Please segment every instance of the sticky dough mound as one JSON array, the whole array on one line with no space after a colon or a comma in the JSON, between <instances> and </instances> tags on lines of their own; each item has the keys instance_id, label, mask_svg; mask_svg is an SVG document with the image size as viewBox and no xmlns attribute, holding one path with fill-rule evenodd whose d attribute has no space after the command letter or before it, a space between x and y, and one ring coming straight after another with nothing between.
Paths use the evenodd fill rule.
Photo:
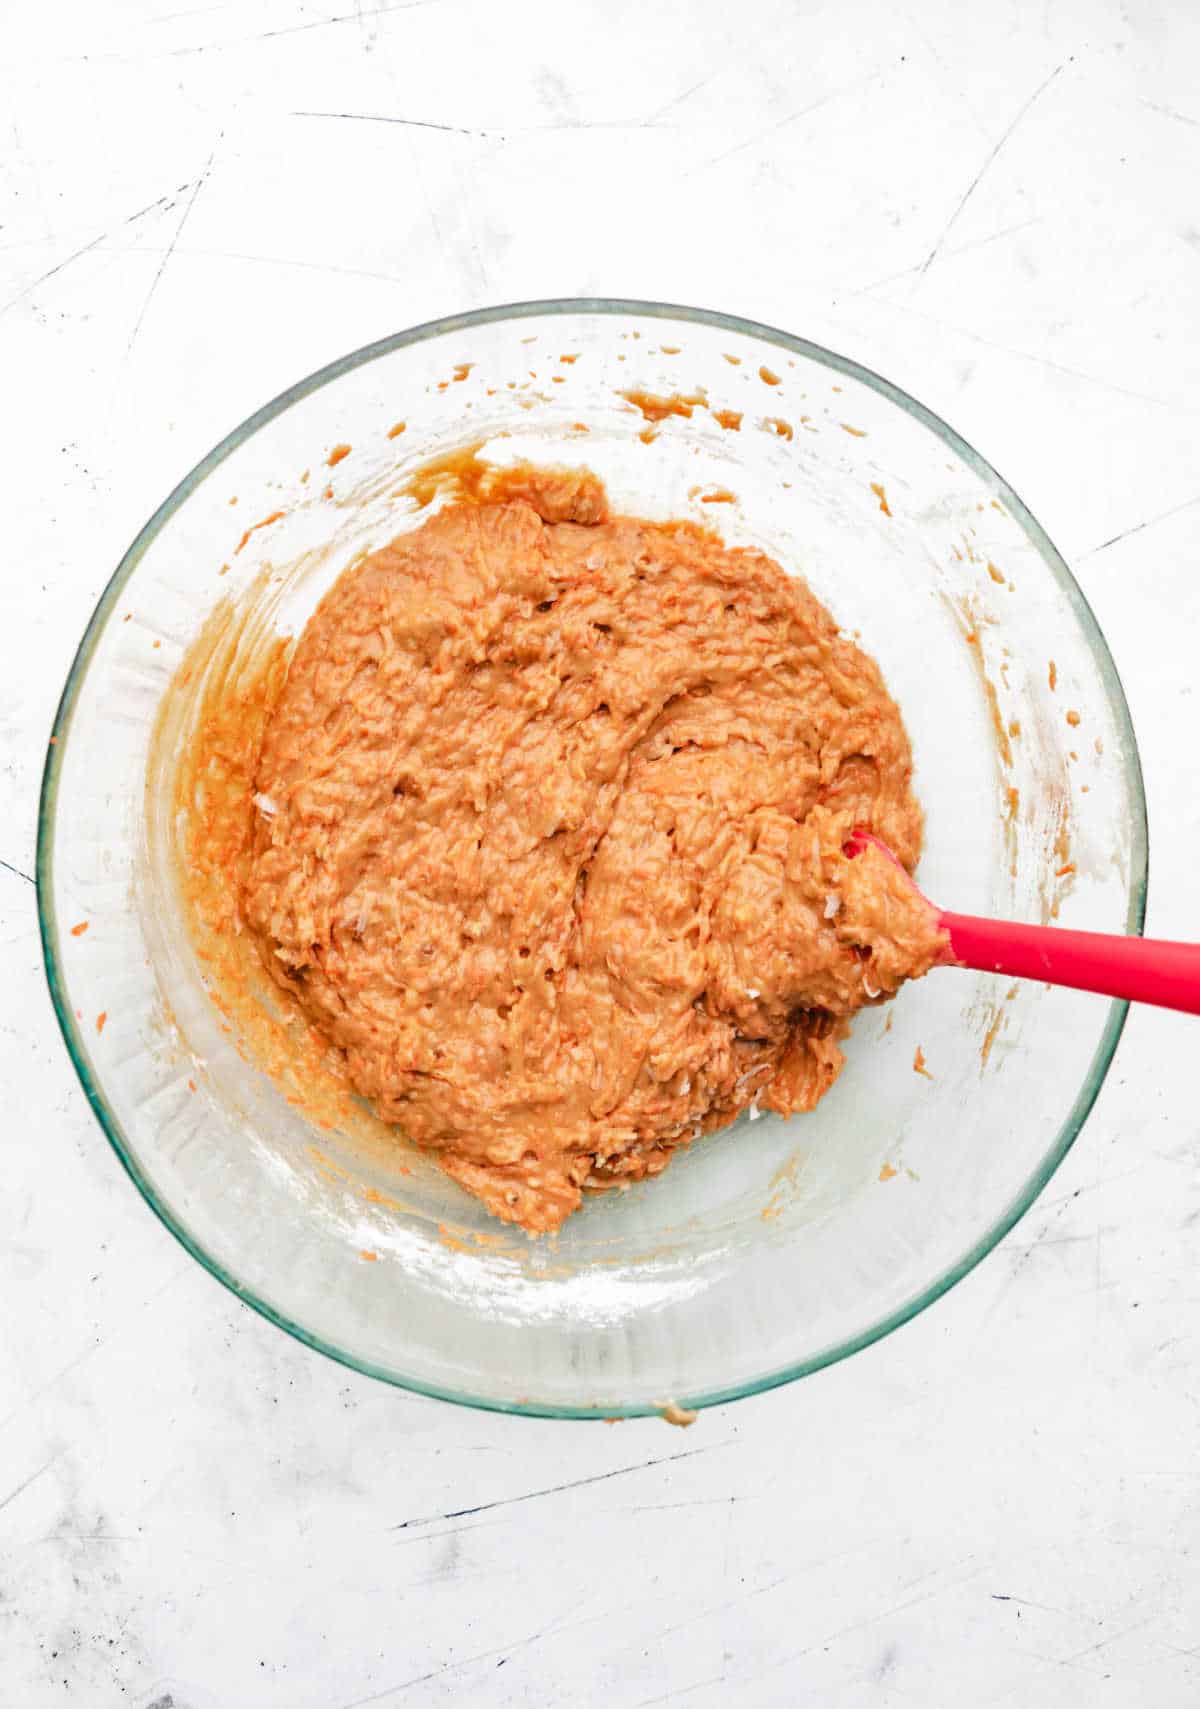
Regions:
<instances>
[{"instance_id":1,"label":"sticky dough mound","mask_svg":"<svg viewBox=\"0 0 1200 1709\"><path fill-rule=\"evenodd\" d=\"M841 849L852 826L869 825L910 868L922 841L907 736L874 662L843 636L807 587L758 551L730 550L702 529L609 514L602 486L586 473L520 469L480 503L454 504L345 573L304 631L261 749L254 854L240 904L271 969L342 1052L355 1088L498 1216L533 1231L553 1231L580 1205L582 1193L655 1175L701 1132L725 1126L751 1103L786 1114L811 1109L836 1079L851 1015L929 968L942 946L933 920L877 850L848 861Z\"/></svg>"}]
</instances>

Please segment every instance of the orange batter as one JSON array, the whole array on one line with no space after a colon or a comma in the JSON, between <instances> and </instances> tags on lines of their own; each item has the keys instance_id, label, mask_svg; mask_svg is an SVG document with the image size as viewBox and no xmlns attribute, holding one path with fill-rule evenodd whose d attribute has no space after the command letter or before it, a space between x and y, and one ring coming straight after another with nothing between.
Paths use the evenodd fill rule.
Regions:
<instances>
[{"instance_id":1,"label":"orange batter","mask_svg":"<svg viewBox=\"0 0 1200 1709\"><path fill-rule=\"evenodd\" d=\"M754 1105L787 1113L811 1109L838 1075L850 1016L932 966L943 943L929 914L878 850L848 861L841 848L852 825L869 825L910 868L922 842L907 736L875 664L843 636L806 586L759 552L730 550L700 528L609 515L602 485L587 473L519 468L345 572L307 624L262 744L255 843L241 905L271 969L342 1052L357 1090L497 1215L535 1232L555 1230L591 1190L658 1174L676 1149Z\"/></svg>"}]
</instances>

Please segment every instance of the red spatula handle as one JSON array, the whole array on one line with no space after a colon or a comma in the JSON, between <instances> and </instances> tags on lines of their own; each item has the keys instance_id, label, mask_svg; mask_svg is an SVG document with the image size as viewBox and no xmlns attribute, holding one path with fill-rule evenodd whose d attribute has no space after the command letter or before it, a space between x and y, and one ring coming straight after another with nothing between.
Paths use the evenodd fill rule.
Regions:
<instances>
[{"instance_id":1,"label":"red spatula handle","mask_svg":"<svg viewBox=\"0 0 1200 1709\"><path fill-rule=\"evenodd\" d=\"M1091 933L999 921L948 912L939 914L941 926L948 932L953 960L973 969L1041 981L1200 1015L1200 945Z\"/></svg>"}]
</instances>

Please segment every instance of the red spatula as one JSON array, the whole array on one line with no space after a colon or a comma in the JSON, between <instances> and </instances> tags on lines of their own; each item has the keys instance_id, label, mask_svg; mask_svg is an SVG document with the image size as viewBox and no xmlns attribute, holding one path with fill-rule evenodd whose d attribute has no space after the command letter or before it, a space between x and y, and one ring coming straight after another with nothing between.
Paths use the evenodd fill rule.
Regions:
<instances>
[{"instance_id":1,"label":"red spatula","mask_svg":"<svg viewBox=\"0 0 1200 1709\"><path fill-rule=\"evenodd\" d=\"M1085 932L1002 921L945 911L923 897L950 939L943 963L1083 990L1200 1015L1200 945ZM867 830L856 829L843 847L851 858L871 844L899 866L888 846Z\"/></svg>"}]
</instances>

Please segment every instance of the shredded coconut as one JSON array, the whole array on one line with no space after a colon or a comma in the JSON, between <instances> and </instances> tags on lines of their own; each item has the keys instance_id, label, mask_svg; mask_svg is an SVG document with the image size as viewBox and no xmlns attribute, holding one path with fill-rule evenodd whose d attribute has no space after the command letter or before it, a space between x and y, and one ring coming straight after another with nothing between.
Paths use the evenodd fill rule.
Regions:
<instances>
[{"instance_id":1,"label":"shredded coconut","mask_svg":"<svg viewBox=\"0 0 1200 1709\"><path fill-rule=\"evenodd\" d=\"M747 997L752 1000L756 1000L760 995L760 990L757 988L747 988L746 993Z\"/></svg>"},{"instance_id":2,"label":"shredded coconut","mask_svg":"<svg viewBox=\"0 0 1200 1709\"><path fill-rule=\"evenodd\" d=\"M735 1084L736 1091L740 1094L752 1078L759 1074L770 1070L772 1063L761 1063L737 1077Z\"/></svg>"},{"instance_id":3,"label":"shredded coconut","mask_svg":"<svg viewBox=\"0 0 1200 1709\"><path fill-rule=\"evenodd\" d=\"M863 985L864 990L868 998L874 999L880 995L880 990L872 986L869 982L864 979Z\"/></svg>"},{"instance_id":4,"label":"shredded coconut","mask_svg":"<svg viewBox=\"0 0 1200 1709\"><path fill-rule=\"evenodd\" d=\"M824 918L829 919L835 918L841 907L841 900L838 895L831 893L825 897Z\"/></svg>"},{"instance_id":5,"label":"shredded coconut","mask_svg":"<svg viewBox=\"0 0 1200 1709\"><path fill-rule=\"evenodd\" d=\"M260 812L266 817L273 817L278 813L278 807L274 800L268 795L261 793L256 793L253 799Z\"/></svg>"}]
</instances>

